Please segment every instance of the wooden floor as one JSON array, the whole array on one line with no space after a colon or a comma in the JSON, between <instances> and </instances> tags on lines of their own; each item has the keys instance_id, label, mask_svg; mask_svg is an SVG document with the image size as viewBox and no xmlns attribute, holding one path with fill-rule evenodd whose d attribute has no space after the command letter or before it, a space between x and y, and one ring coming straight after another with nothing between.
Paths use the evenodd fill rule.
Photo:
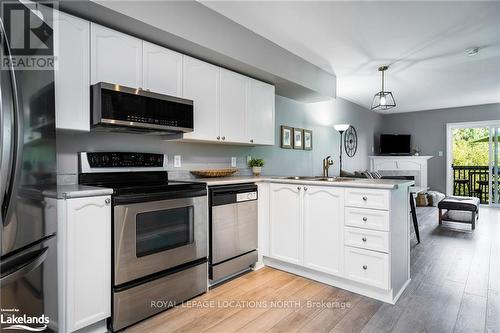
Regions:
<instances>
[{"instance_id":1,"label":"wooden floor","mask_svg":"<svg viewBox=\"0 0 500 333\"><path fill-rule=\"evenodd\" d=\"M391 305L277 270L266 268L245 275L212 290L188 304L171 309L129 328L126 332L296 332L500 332L500 209L481 208L480 220L474 232L464 230L469 226L456 224L438 227L436 208L418 208L418 213L421 230L421 244L417 244L412 236L411 269L412 281L396 305Z\"/></svg>"}]
</instances>

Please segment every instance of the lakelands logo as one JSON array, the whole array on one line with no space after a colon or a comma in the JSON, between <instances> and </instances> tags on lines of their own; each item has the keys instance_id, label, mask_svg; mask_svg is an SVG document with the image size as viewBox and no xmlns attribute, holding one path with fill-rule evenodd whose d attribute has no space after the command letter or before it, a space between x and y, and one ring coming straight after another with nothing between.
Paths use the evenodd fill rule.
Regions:
<instances>
[{"instance_id":1,"label":"lakelands logo","mask_svg":"<svg viewBox=\"0 0 500 333\"><path fill-rule=\"evenodd\" d=\"M11 1L1 1L1 14L3 29L6 36L2 36L2 48L4 43L8 44L10 51L10 56L2 52L1 69L8 69L13 68L17 70L53 70L55 66L54 47L54 24L58 22L56 16L58 12L53 10L55 1L47 1L27 2Z\"/></svg>"},{"instance_id":2,"label":"lakelands logo","mask_svg":"<svg viewBox=\"0 0 500 333\"><path fill-rule=\"evenodd\" d=\"M2 309L2 313L0 315L0 323L2 327L2 330L22 330L34 332L40 332L46 330L48 326L49 322L49 317L42 314L41 316L28 316L25 314L19 314L19 309Z\"/></svg>"}]
</instances>

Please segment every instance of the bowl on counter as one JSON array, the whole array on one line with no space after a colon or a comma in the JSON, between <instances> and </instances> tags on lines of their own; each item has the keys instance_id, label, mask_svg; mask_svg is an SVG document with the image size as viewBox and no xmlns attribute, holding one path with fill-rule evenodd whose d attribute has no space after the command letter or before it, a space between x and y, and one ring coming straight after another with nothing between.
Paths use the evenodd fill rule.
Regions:
<instances>
[{"instance_id":1,"label":"bowl on counter","mask_svg":"<svg viewBox=\"0 0 500 333\"><path fill-rule=\"evenodd\" d=\"M239 170L236 168L221 168L217 169L209 169L191 170L190 172L194 175L201 178L202 178L225 177L230 176L237 172Z\"/></svg>"}]
</instances>

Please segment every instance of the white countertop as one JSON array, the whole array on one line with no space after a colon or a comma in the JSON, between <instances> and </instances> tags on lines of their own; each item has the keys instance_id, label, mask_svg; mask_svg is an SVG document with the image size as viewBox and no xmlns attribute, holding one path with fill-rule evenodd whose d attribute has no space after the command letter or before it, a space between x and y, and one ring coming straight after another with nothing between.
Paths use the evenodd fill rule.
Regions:
<instances>
[{"instance_id":1,"label":"white countertop","mask_svg":"<svg viewBox=\"0 0 500 333\"><path fill-rule=\"evenodd\" d=\"M295 184L321 185L326 186L347 187L364 188L387 189L396 189L402 186L410 186L414 184L414 180L402 180L380 179L354 178L349 178L349 180L341 181L300 180L288 179L282 176L234 176L230 177L198 178L190 180L193 181L205 182L209 186L236 184L252 182L290 183Z\"/></svg>"}]
</instances>

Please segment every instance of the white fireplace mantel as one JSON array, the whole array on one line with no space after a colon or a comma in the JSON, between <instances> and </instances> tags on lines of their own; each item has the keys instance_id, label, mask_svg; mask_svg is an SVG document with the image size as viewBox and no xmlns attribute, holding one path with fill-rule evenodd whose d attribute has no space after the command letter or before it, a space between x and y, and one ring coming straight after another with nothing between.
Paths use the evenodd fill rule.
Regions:
<instances>
[{"instance_id":1,"label":"white fireplace mantel","mask_svg":"<svg viewBox=\"0 0 500 333\"><path fill-rule=\"evenodd\" d=\"M415 185L422 187L427 188L427 161L434 156L386 156L369 156L370 160L370 167L371 171L377 171L383 173L383 175L400 175L415 176Z\"/></svg>"}]
</instances>

